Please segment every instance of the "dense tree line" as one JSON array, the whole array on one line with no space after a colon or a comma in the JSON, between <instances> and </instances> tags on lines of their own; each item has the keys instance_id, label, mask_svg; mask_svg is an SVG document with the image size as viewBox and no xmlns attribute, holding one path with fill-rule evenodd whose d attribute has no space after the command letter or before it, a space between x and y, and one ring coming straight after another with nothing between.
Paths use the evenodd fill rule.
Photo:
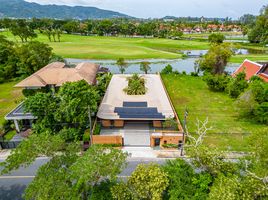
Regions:
<instances>
[{"instance_id":1,"label":"dense tree line","mask_svg":"<svg viewBox=\"0 0 268 200\"><path fill-rule=\"evenodd\" d=\"M96 35L105 36L103 35L115 36L119 35L124 36L151 36L163 38L169 37L172 38L178 38L182 37L184 31L191 31L195 29L202 29L202 31L219 31L221 26L225 26L226 31L231 31L233 27L240 26L240 22L236 22L229 20L225 20L224 22L214 21L205 22L197 21L190 21L183 19L174 19L174 21L166 21L162 19L143 20L129 19L124 18L120 19L86 20L67 20L45 19L38 19L34 18L30 20L20 19L11 19L5 18L0 20L0 28L9 29L15 35L20 37L23 42L36 37L36 30L46 35L50 41L60 41L61 33L88 35ZM214 25L213 30L208 26L212 24Z\"/></svg>"},{"instance_id":2,"label":"dense tree line","mask_svg":"<svg viewBox=\"0 0 268 200\"><path fill-rule=\"evenodd\" d=\"M32 41L28 43L18 44L15 43L6 39L6 37L0 34L0 82L12 80L18 78L23 78L28 76L48 64L52 60L58 60L62 61L63 59L61 57L57 56L52 52L52 48L46 44L36 41Z\"/></svg>"},{"instance_id":3,"label":"dense tree line","mask_svg":"<svg viewBox=\"0 0 268 200\"><path fill-rule=\"evenodd\" d=\"M249 41L253 43L260 43L267 44L268 42L268 5L266 6L265 6L261 9L260 14L256 19L255 22L252 20L251 19L249 23L246 27L246 29L248 36Z\"/></svg>"}]
</instances>

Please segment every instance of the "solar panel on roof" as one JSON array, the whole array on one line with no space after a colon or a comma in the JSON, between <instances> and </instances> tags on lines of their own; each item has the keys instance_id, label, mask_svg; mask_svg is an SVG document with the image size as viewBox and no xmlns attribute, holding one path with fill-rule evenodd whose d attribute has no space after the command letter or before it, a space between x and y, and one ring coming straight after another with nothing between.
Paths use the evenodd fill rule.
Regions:
<instances>
[{"instance_id":1,"label":"solar panel on roof","mask_svg":"<svg viewBox=\"0 0 268 200\"><path fill-rule=\"evenodd\" d=\"M120 107L115 107L114 112L118 114L120 117L121 118L143 118L164 119L165 117L163 114L158 112L156 107Z\"/></svg>"},{"instance_id":2,"label":"solar panel on roof","mask_svg":"<svg viewBox=\"0 0 268 200\"><path fill-rule=\"evenodd\" d=\"M147 107L148 106L147 102L123 102L123 107Z\"/></svg>"}]
</instances>

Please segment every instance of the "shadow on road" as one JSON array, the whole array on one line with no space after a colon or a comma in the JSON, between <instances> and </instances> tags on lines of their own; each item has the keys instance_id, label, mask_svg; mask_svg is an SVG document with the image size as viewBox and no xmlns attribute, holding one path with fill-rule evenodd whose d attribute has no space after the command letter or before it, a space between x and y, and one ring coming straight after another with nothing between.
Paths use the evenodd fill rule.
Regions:
<instances>
[{"instance_id":1,"label":"shadow on road","mask_svg":"<svg viewBox=\"0 0 268 200\"><path fill-rule=\"evenodd\" d=\"M16 184L8 187L2 186L0 188L0 200L20 200L22 199L22 195L26 187L27 186L23 185Z\"/></svg>"}]
</instances>

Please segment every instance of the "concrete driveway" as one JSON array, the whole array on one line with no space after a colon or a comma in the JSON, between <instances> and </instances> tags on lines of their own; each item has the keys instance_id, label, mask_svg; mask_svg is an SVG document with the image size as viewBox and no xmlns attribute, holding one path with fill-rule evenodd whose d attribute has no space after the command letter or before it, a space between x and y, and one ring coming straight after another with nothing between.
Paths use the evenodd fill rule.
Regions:
<instances>
[{"instance_id":1,"label":"concrete driveway","mask_svg":"<svg viewBox=\"0 0 268 200\"><path fill-rule=\"evenodd\" d=\"M124 127L123 135L124 139L124 145L127 146L150 146L150 133L149 124L145 122L141 122L139 123L126 123Z\"/></svg>"}]
</instances>

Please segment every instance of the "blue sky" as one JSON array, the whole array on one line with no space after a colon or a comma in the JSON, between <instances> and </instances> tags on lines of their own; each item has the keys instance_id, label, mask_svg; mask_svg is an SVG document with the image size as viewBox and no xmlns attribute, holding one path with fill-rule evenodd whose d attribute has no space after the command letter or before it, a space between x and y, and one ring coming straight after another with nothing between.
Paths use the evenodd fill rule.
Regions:
<instances>
[{"instance_id":1,"label":"blue sky","mask_svg":"<svg viewBox=\"0 0 268 200\"><path fill-rule=\"evenodd\" d=\"M203 16L210 17L227 17L237 18L246 13L254 14L258 14L260 9L263 5L268 4L267 0L26 0L32 2L43 4L50 4L69 5L73 6L77 5L98 7L99 8L117 11L136 17L149 18L149 17L156 18L163 17L168 15L177 16L195 16L199 17Z\"/></svg>"}]
</instances>

